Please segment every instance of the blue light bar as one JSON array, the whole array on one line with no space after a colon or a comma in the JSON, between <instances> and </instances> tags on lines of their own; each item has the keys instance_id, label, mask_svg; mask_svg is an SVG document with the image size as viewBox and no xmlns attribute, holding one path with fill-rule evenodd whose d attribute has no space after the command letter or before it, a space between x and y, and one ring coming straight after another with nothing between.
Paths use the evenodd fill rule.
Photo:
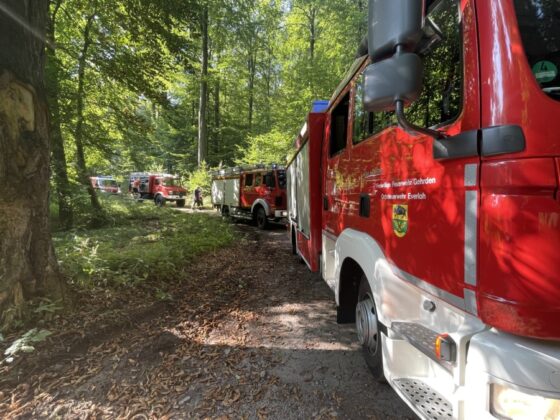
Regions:
<instances>
[{"instance_id":1,"label":"blue light bar","mask_svg":"<svg viewBox=\"0 0 560 420\"><path fill-rule=\"evenodd\" d=\"M327 100L317 100L313 102L311 112L315 113L319 113L323 112L327 110L329 105L329 101Z\"/></svg>"}]
</instances>

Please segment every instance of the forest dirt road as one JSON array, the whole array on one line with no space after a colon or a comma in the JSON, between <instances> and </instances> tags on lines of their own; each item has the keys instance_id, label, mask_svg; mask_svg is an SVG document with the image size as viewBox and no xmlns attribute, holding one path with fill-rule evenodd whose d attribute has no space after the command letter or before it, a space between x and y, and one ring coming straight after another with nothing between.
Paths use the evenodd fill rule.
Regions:
<instances>
[{"instance_id":1,"label":"forest dirt road","mask_svg":"<svg viewBox=\"0 0 560 420\"><path fill-rule=\"evenodd\" d=\"M178 283L171 290L172 300L164 304L155 304L138 316L122 302L128 313L128 322L112 329L93 325L70 346L56 333L50 341L51 348L41 352L0 377L0 418L197 418L302 419L325 418L372 419L411 419L415 416L387 385L380 385L370 377L355 341L353 327L336 325L332 293L318 276L311 274L291 252L284 228L275 228L262 232L244 224L238 224L239 239L235 245L203 257L188 269L189 280Z\"/></svg>"}]
</instances>

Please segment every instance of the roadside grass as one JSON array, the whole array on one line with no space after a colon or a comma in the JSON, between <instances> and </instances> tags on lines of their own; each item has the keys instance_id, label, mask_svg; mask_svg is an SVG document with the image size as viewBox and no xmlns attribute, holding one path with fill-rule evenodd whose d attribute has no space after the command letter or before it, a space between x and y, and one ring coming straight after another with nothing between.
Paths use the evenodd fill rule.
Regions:
<instances>
[{"instance_id":1,"label":"roadside grass","mask_svg":"<svg viewBox=\"0 0 560 420\"><path fill-rule=\"evenodd\" d=\"M61 269L70 284L81 289L132 286L147 280L157 283L180 277L188 268L189 263L198 255L215 250L230 243L234 237L232 227L217 217L212 217L206 214L190 214L167 208L157 208L151 202L139 203L118 197L103 197L103 206L107 216L107 222L104 227L93 229L87 228L87 223L77 225L83 227L67 232L54 232L53 239Z\"/></svg>"},{"instance_id":2,"label":"roadside grass","mask_svg":"<svg viewBox=\"0 0 560 420\"><path fill-rule=\"evenodd\" d=\"M68 331L74 325L79 325L85 330L87 325L117 325L127 319L127 312L141 308L150 308L157 302L173 300L175 287L182 282L187 282L193 273L190 267L197 257L230 244L234 238L234 228L219 217L214 217L206 213L195 213L181 212L169 207L159 208L150 201L139 203L125 197L102 195L101 199L104 214L102 227L92 229L91 216L86 207L74 203L74 219L76 228L69 231L56 231L57 220L50 217L55 229L52 235L60 270L66 279L72 299L65 301L52 301L47 298L40 298L30 301L28 311L14 314L11 323L0 328L0 366L12 363L22 353L34 352L35 344L45 340L49 335ZM51 204L51 214L55 213L56 207Z\"/></svg>"}]
</instances>

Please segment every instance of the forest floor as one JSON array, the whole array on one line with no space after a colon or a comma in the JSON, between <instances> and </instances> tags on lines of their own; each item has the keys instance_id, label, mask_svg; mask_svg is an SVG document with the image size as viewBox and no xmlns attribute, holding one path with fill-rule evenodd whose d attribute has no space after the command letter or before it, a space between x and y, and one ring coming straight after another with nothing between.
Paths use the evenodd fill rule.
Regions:
<instances>
[{"instance_id":1,"label":"forest floor","mask_svg":"<svg viewBox=\"0 0 560 420\"><path fill-rule=\"evenodd\" d=\"M332 293L318 275L313 274L290 253L291 248L284 228L273 228L263 232L244 223L234 226L238 237L235 244L200 257L186 269L187 280L171 282L167 292L170 298L163 301L139 295L130 296L126 294L102 307L100 302L85 302L70 319L51 330L53 334L32 353L7 366L0 366L0 418L192 418L309 419L313 418L386 419L415 418L412 413L388 385L377 384L368 373L355 340L353 326L336 324Z\"/></svg>"}]
</instances>

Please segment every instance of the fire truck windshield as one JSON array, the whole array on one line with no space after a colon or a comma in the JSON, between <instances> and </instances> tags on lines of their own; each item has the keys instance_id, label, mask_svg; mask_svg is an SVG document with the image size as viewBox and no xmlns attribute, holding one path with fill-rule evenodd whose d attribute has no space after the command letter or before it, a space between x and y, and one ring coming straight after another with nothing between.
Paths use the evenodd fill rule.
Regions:
<instances>
[{"instance_id":1,"label":"fire truck windshield","mask_svg":"<svg viewBox=\"0 0 560 420\"><path fill-rule=\"evenodd\" d=\"M180 184L178 180L174 178L165 178L161 180L163 186L167 187L176 186L180 186Z\"/></svg>"},{"instance_id":2,"label":"fire truck windshield","mask_svg":"<svg viewBox=\"0 0 560 420\"><path fill-rule=\"evenodd\" d=\"M110 180L106 179L104 180L100 179L99 181L99 185L101 186L108 187L117 187L118 185L116 181L117 180Z\"/></svg>"},{"instance_id":3,"label":"fire truck windshield","mask_svg":"<svg viewBox=\"0 0 560 420\"><path fill-rule=\"evenodd\" d=\"M560 100L560 79L559 75L560 63L560 0L514 0L521 36L528 60L534 75L544 92L556 100Z\"/></svg>"}]
</instances>

